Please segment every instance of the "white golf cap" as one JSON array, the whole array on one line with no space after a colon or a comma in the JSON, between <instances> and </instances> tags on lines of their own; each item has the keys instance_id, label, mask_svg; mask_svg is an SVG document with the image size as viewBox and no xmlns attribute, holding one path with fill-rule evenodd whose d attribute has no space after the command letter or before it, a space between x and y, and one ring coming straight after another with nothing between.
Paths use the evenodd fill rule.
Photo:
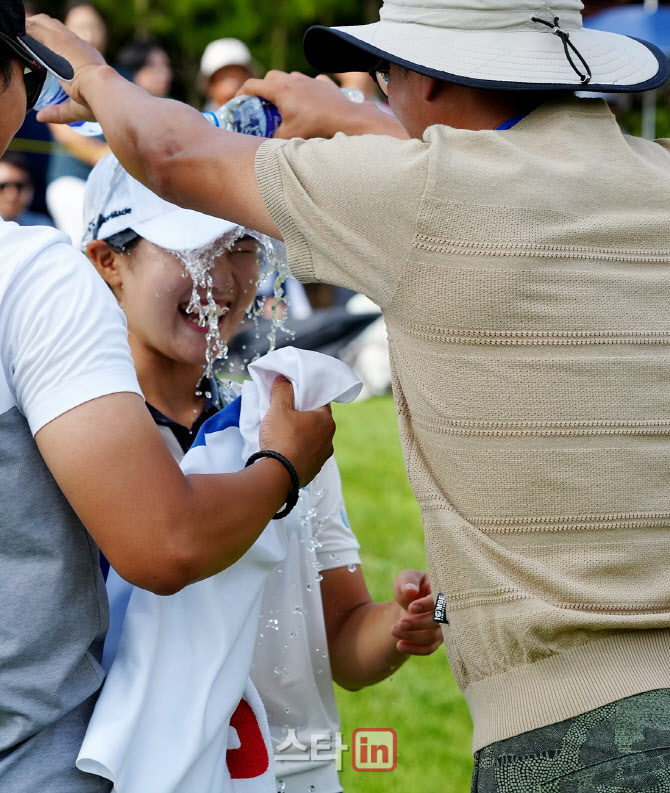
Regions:
<instances>
[{"instance_id":1,"label":"white golf cap","mask_svg":"<svg viewBox=\"0 0 670 793\"><path fill-rule=\"evenodd\" d=\"M230 38L216 40L207 45L200 62L200 76L206 79L222 68L235 65L247 68L251 73L256 72L257 66L247 46L241 40Z\"/></svg>"},{"instance_id":2,"label":"white golf cap","mask_svg":"<svg viewBox=\"0 0 670 793\"><path fill-rule=\"evenodd\" d=\"M162 199L128 174L111 152L97 163L88 178L85 192L84 213L85 233L80 245L83 251L91 240L98 239L105 240L128 229L133 231L141 237L164 249L177 252L200 249L220 239L229 237L232 242L246 232L244 228L226 220L179 207Z\"/></svg>"},{"instance_id":3,"label":"white golf cap","mask_svg":"<svg viewBox=\"0 0 670 793\"><path fill-rule=\"evenodd\" d=\"M305 56L314 68L324 72L371 71L389 62L444 81L476 87L503 90L583 90L601 92L641 91L656 88L668 79L668 59L653 44L621 35L582 28L581 0L548 0L544 3L528 0L384 0L379 22L366 25L329 28L318 26L308 29L304 41Z\"/></svg>"}]
</instances>

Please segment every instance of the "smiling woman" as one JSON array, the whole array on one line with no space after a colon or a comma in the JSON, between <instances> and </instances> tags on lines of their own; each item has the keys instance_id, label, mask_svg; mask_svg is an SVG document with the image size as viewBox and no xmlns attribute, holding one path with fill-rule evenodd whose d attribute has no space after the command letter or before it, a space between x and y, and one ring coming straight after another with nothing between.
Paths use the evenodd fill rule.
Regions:
<instances>
[{"instance_id":1,"label":"smiling woman","mask_svg":"<svg viewBox=\"0 0 670 793\"><path fill-rule=\"evenodd\" d=\"M142 389L151 406L192 434L208 415L206 392L215 393L211 371L216 358L225 357L227 343L253 301L259 276L259 252L267 243L261 235L231 223L168 204L130 177L111 155L95 167L87 185L85 212L90 221L85 243L90 260L113 291L127 318L130 344ZM208 385L202 388L203 374Z\"/></svg>"}]
</instances>

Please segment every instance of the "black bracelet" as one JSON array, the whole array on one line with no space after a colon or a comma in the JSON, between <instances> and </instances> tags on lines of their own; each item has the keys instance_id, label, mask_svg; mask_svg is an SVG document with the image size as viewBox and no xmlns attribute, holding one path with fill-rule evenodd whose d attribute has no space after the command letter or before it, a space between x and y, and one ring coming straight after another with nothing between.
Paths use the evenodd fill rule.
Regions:
<instances>
[{"instance_id":1,"label":"black bracelet","mask_svg":"<svg viewBox=\"0 0 670 793\"><path fill-rule=\"evenodd\" d=\"M280 519L286 517L296 505L298 499L300 487L298 475L293 465L288 459L278 452L271 450L262 450L251 455L245 463L245 468L261 458L268 458L275 459L282 463L288 472L291 479L291 488L286 499L284 508L274 515L272 519Z\"/></svg>"}]
</instances>

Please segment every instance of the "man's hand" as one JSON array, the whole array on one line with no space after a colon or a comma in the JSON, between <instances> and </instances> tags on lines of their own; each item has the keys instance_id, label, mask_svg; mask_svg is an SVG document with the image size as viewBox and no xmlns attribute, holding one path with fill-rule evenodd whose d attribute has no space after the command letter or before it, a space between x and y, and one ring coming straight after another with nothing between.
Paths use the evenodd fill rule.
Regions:
<instances>
[{"instance_id":1,"label":"man's hand","mask_svg":"<svg viewBox=\"0 0 670 793\"><path fill-rule=\"evenodd\" d=\"M103 56L93 47L82 40L60 22L44 14L40 14L26 19L26 32L69 61L75 72L73 81L60 83L70 97L71 101L47 108L38 114L38 120L46 122L65 123L81 120L87 121L95 120L82 91L82 85L91 69L95 69L107 66Z\"/></svg>"},{"instance_id":2,"label":"man's hand","mask_svg":"<svg viewBox=\"0 0 670 793\"><path fill-rule=\"evenodd\" d=\"M259 442L261 449L270 449L281 453L294 465L302 487L310 482L333 453L332 440L335 430L330 404L313 411L297 411L294 406L293 386L285 377L277 377L273 385L271 405L261 425Z\"/></svg>"},{"instance_id":3,"label":"man's hand","mask_svg":"<svg viewBox=\"0 0 670 793\"><path fill-rule=\"evenodd\" d=\"M275 138L307 138L320 137L329 138L342 128L352 110L352 103L346 99L335 83L325 76L311 78L298 72L287 73L276 70L268 71L264 79L248 79L237 94L260 96L272 102L279 108L282 115L282 123L275 134Z\"/></svg>"},{"instance_id":4,"label":"man's hand","mask_svg":"<svg viewBox=\"0 0 670 793\"><path fill-rule=\"evenodd\" d=\"M399 652L411 655L430 655L443 643L442 630L433 620L434 603L427 574L418 570L408 569L400 572L395 579L393 590L395 600L402 609L401 616L390 632L398 641L396 646Z\"/></svg>"},{"instance_id":5,"label":"man's hand","mask_svg":"<svg viewBox=\"0 0 670 793\"><path fill-rule=\"evenodd\" d=\"M237 94L262 96L277 106L282 114L282 123L275 134L275 138L330 138L340 131L350 135L368 134L386 134L405 139L409 136L396 119L380 110L371 102L353 103L345 97L334 82L324 75L312 78L298 72L288 73L272 70L262 79L248 79Z\"/></svg>"}]
</instances>

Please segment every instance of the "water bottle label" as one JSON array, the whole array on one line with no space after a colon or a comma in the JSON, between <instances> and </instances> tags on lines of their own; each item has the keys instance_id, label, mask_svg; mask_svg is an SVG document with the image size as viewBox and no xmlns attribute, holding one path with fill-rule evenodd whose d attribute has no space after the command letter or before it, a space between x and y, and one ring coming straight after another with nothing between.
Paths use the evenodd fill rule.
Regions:
<instances>
[{"instance_id":1,"label":"water bottle label","mask_svg":"<svg viewBox=\"0 0 670 793\"><path fill-rule=\"evenodd\" d=\"M232 126L234 130L244 134L265 137L272 137L281 123L281 114L275 106L266 100L256 97L240 97L235 101L228 103L227 108Z\"/></svg>"}]
</instances>

